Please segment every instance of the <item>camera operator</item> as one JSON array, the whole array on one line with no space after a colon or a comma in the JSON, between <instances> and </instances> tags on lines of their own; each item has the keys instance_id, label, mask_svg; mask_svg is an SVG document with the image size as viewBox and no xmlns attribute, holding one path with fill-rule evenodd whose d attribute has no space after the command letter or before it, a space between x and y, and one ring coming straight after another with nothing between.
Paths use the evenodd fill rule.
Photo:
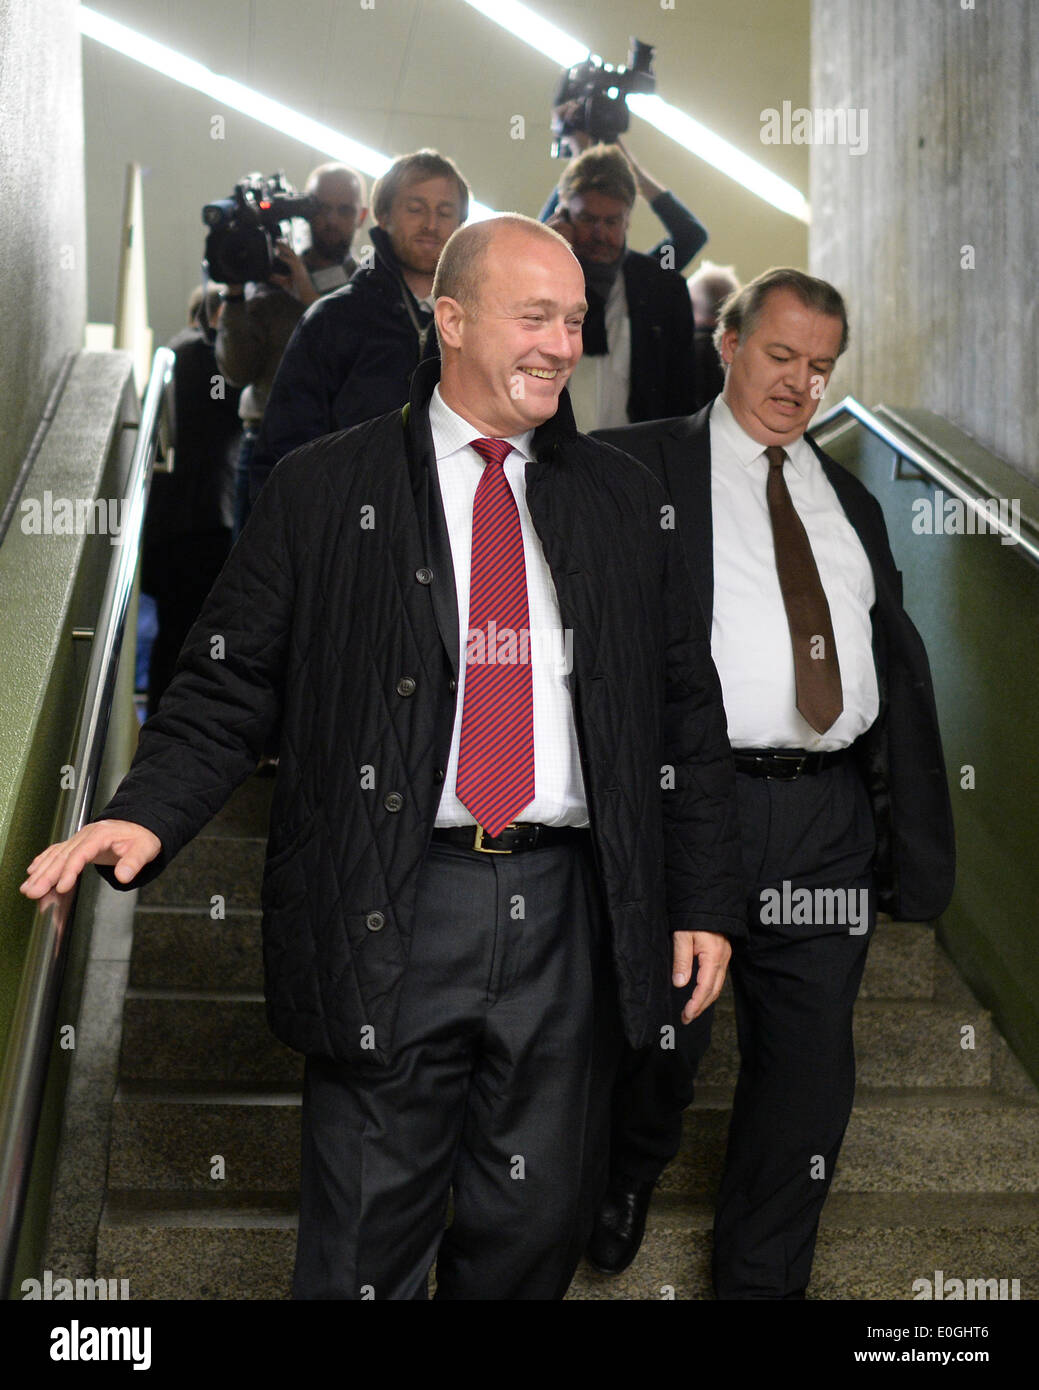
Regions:
<instances>
[{"instance_id":1,"label":"camera operator","mask_svg":"<svg viewBox=\"0 0 1039 1390\"><path fill-rule=\"evenodd\" d=\"M675 195L660 184L640 165L619 136L613 142L627 161L635 180L637 193L644 197L669 234L647 253L669 268L681 272L708 242L708 232L704 225ZM588 132L573 129L564 137L576 156L597 143ZM558 188L552 191L538 219L559 231L558 225L553 219L559 200ZM569 102L553 109L554 116L562 122L572 116L579 103Z\"/></svg>"},{"instance_id":2,"label":"camera operator","mask_svg":"<svg viewBox=\"0 0 1039 1390\"><path fill-rule=\"evenodd\" d=\"M249 510L249 469L265 408L281 357L303 313L322 296L345 285L358 265L351 254L352 238L367 216L365 184L361 176L343 164L329 163L312 170L304 191L316 200L319 209L308 219L311 246L300 257L284 239L276 243L277 258L288 268L285 274L272 274L267 282L254 283L247 296L245 286L229 284L223 298L224 306L216 336L216 351L219 368L230 383L243 388L240 405L243 433L236 478L235 513L235 537L239 534Z\"/></svg>"},{"instance_id":3,"label":"camera operator","mask_svg":"<svg viewBox=\"0 0 1039 1390\"><path fill-rule=\"evenodd\" d=\"M626 236L637 193L635 177L623 152L612 145L594 145L568 164L559 183L559 210L548 224L569 241L585 273L588 310L583 327L584 354L567 383L578 427L582 432L690 413L697 395L693 349L693 316L686 283L676 271L662 268L658 258L627 249Z\"/></svg>"},{"instance_id":4,"label":"camera operator","mask_svg":"<svg viewBox=\"0 0 1039 1390\"><path fill-rule=\"evenodd\" d=\"M468 216L470 188L452 161L431 149L399 157L375 184L371 201L376 226L369 232L375 256L372 265L362 265L346 286L322 299L303 315L287 348L274 381L252 463L251 492L253 500L278 460L297 446L331 432L342 430L404 405L414 369L423 357L437 355L437 341L433 326L432 282L441 251L449 236Z\"/></svg>"}]
</instances>

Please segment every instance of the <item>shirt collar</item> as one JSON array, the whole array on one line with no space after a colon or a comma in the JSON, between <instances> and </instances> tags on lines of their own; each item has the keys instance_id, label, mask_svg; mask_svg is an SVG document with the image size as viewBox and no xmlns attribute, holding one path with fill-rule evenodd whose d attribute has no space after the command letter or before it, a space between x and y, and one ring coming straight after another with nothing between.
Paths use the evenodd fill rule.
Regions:
<instances>
[{"instance_id":1,"label":"shirt collar","mask_svg":"<svg viewBox=\"0 0 1039 1390\"><path fill-rule=\"evenodd\" d=\"M447 457L470 445L475 440L483 437L476 428L445 403L437 383L432 393L429 404L429 420L437 460ZM530 429L508 439L510 446L528 460L532 457L530 447L534 431Z\"/></svg>"},{"instance_id":2,"label":"shirt collar","mask_svg":"<svg viewBox=\"0 0 1039 1390\"><path fill-rule=\"evenodd\" d=\"M712 429L717 428L724 442L742 465L747 468L758 459L764 457L764 446L750 436L737 421L723 398L720 394L713 404L710 418ZM791 465L800 476L805 477L816 461L813 453L803 435L783 447Z\"/></svg>"}]
</instances>

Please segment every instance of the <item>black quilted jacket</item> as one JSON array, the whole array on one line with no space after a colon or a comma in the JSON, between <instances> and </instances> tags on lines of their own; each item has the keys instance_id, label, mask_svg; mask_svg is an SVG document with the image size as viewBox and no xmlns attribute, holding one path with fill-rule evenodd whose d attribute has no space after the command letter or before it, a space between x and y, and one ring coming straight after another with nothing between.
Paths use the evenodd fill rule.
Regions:
<instances>
[{"instance_id":1,"label":"black quilted jacket","mask_svg":"<svg viewBox=\"0 0 1039 1390\"><path fill-rule=\"evenodd\" d=\"M329 433L343 430L403 406L408 399L412 373L423 356L437 356L437 337L430 325L421 340L412 316L424 317L404 280L387 233L375 226L369 235L375 252L374 265L359 268L346 285L316 301L299 321L281 359L270 393L250 468L265 479L278 460L301 445Z\"/></svg>"},{"instance_id":2,"label":"black quilted jacket","mask_svg":"<svg viewBox=\"0 0 1039 1390\"><path fill-rule=\"evenodd\" d=\"M428 422L428 400L440 369L436 359L417 370L409 407L302 447L276 467L183 648L177 674L142 734L133 766L101 816L131 820L153 829L163 843L162 855L126 887L138 887L156 875L214 814L275 739L280 753L262 893L265 972L269 1022L277 1037L305 1053L372 1062L373 1051L361 1049L363 1027L372 1025L377 1060L390 1054L399 993L408 960L416 882L432 832L451 740L459 643L454 581ZM528 506L553 575L564 625L573 631L572 691L595 846L608 908L620 1004L629 1041L648 1043L669 1018L670 930L701 929L736 936L745 931L732 764L716 672L676 535L659 524L664 491L648 471L620 452L577 433L565 393L557 416L537 431L526 474Z\"/></svg>"}]
</instances>

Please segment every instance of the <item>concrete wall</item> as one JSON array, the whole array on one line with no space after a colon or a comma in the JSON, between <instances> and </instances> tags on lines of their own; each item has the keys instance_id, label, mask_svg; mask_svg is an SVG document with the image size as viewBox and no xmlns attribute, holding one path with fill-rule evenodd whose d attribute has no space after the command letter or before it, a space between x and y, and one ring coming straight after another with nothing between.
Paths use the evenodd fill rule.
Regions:
<instances>
[{"instance_id":1,"label":"concrete wall","mask_svg":"<svg viewBox=\"0 0 1039 1390\"><path fill-rule=\"evenodd\" d=\"M0 300L5 326L0 338L0 501L5 501L35 431L65 354L81 346L85 319L85 261L83 139L80 50L76 0L4 0L0 5Z\"/></svg>"},{"instance_id":2,"label":"concrete wall","mask_svg":"<svg viewBox=\"0 0 1039 1390\"><path fill-rule=\"evenodd\" d=\"M840 366L840 387L868 403L922 406L945 417L1033 480L1039 478L1039 370L1039 320L1035 282L1039 235L1035 206L1039 174L1039 87L1035 56L1039 49L1039 9L1034 0L975 0L914 0L816 0L812 8L812 104L820 108L846 107L868 111L868 152L858 156L837 145L815 145L811 151L810 267L848 293L853 342Z\"/></svg>"},{"instance_id":3,"label":"concrete wall","mask_svg":"<svg viewBox=\"0 0 1039 1390\"><path fill-rule=\"evenodd\" d=\"M853 339L835 374L835 396L849 391L864 402L931 412L972 438L946 443L945 456L967 461L983 495L1019 497L1026 515L1037 510L1032 482L1039 481L1039 315L1035 285L1039 224L1036 216L1039 10L1031 0L904 0L815 0L812 11L812 107L867 113L868 145L861 155L835 143L811 148L810 269L839 285L848 297ZM1000 1027L1034 1079L1039 1077L1039 972L1035 950L1036 686L1035 634L1039 611L1039 572L1018 547L1003 547L994 536L917 534L910 509L913 499L937 500L930 484L891 481L891 451L860 433L849 462L882 502L896 559L904 572L906 606L923 634L933 665L957 829L958 875L954 901L940 923L943 944L978 997L993 1010ZM1010 482L992 456L1009 464Z\"/></svg>"}]
</instances>

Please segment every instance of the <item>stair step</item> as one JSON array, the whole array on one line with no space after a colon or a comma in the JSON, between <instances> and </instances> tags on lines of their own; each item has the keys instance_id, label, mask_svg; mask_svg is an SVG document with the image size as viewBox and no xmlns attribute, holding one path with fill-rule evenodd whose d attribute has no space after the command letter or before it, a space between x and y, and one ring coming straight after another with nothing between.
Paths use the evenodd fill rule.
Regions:
<instances>
[{"instance_id":1,"label":"stair step","mask_svg":"<svg viewBox=\"0 0 1039 1390\"><path fill-rule=\"evenodd\" d=\"M260 1085L250 1090L205 1088L184 1084L160 1089L139 1085L121 1085L114 1097L108 1180L114 1188L219 1192L227 1187L247 1191L298 1189L301 1092L295 1088L275 1089ZM213 1157L218 1155L224 1159L224 1179L211 1177Z\"/></svg>"},{"instance_id":2,"label":"stair step","mask_svg":"<svg viewBox=\"0 0 1039 1390\"><path fill-rule=\"evenodd\" d=\"M128 1278L131 1299L191 1299L224 1300L289 1298L295 1253L298 1200L296 1194L275 1192L259 1193L179 1194L169 1203L150 1194L110 1190L102 1213L97 1242L97 1270L119 1269L119 1278Z\"/></svg>"},{"instance_id":3,"label":"stair step","mask_svg":"<svg viewBox=\"0 0 1039 1390\"><path fill-rule=\"evenodd\" d=\"M224 806L200 833L203 836L258 837L266 839L273 795L274 777L263 777L253 774L244 781L232 794Z\"/></svg>"},{"instance_id":4,"label":"stair step","mask_svg":"<svg viewBox=\"0 0 1039 1390\"><path fill-rule=\"evenodd\" d=\"M272 1086L290 1082L302 1085L303 1057L278 1041L268 1030L263 995L240 993L126 990L119 1078L129 1080L151 1078L263 1081Z\"/></svg>"},{"instance_id":5,"label":"stair step","mask_svg":"<svg viewBox=\"0 0 1039 1390\"><path fill-rule=\"evenodd\" d=\"M886 1086L986 1086L991 1080L991 1026L989 1014L978 1006L967 1012L960 1006L896 1000L866 1000L856 1004L854 1029L857 1077L859 1085ZM715 1012L711 1046L701 1067L700 1078L704 1085L734 1085L739 1067L733 1007L722 998ZM964 1049L961 1044L963 1026L972 1025L974 1048Z\"/></svg>"},{"instance_id":6,"label":"stair step","mask_svg":"<svg viewBox=\"0 0 1039 1390\"><path fill-rule=\"evenodd\" d=\"M298 1193L270 1189L247 1193L232 1189L209 1193L180 1193L164 1196L145 1191L112 1187L108 1191L101 1222L110 1229L202 1229L216 1230L235 1229L295 1229L298 1221Z\"/></svg>"},{"instance_id":7,"label":"stair step","mask_svg":"<svg viewBox=\"0 0 1039 1390\"><path fill-rule=\"evenodd\" d=\"M979 1194L832 1194L822 1214L809 1294L810 1299L840 1300L913 1299L920 1290L913 1282L942 1270L945 1279L994 1278L1020 1281L1020 1299L1039 1297L1039 1205L1034 1197ZM712 1209L708 1203L690 1204L658 1199L651 1205L644 1244L630 1268L618 1276L604 1276L582 1263L568 1294L568 1299L626 1300L697 1299L712 1298L710 1274Z\"/></svg>"},{"instance_id":8,"label":"stair step","mask_svg":"<svg viewBox=\"0 0 1039 1390\"><path fill-rule=\"evenodd\" d=\"M1032 1197L940 1194L887 1195L832 1195L823 1212L810 1294L815 1299L913 1299L915 1280L942 1278L1018 1280L1021 1300L1039 1296L1039 1211ZM98 1234L97 1277L128 1279L132 1299L282 1299L288 1297L295 1246L296 1206L290 1194L202 1194L170 1204L145 1193L111 1191ZM567 1297L572 1300L661 1300L671 1290L678 1299L711 1298L709 1275L712 1213L709 1204L678 1204L659 1197L651 1207L644 1244L631 1268L618 1277L601 1276L582 1264Z\"/></svg>"},{"instance_id":9,"label":"stair step","mask_svg":"<svg viewBox=\"0 0 1039 1390\"><path fill-rule=\"evenodd\" d=\"M833 1192L1039 1192L1039 1109L979 1088L894 1090L859 1088L834 1180ZM191 1083L121 1084L114 1101L108 1180L118 1188L217 1192L228 1186L243 1190L295 1189L299 1180L299 1091L294 1088L199 1086ZM732 1095L720 1090L701 1095L686 1115L682 1150L661 1178L660 1193L687 1199L712 1198L721 1175ZM224 1159L224 1178L211 1178L213 1157Z\"/></svg>"},{"instance_id":10,"label":"stair step","mask_svg":"<svg viewBox=\"0 0 1039 1390\"><path fill-rule=\"evenodd\" d=\"M832 1192L950 1192L1039 1193L1039 1109L981 1087L896 1089L859 1087L834 1178ZM682 1149L662 1177L659 1191L678 1198L713 1199L721 1175L730 1116L731 1089L714 1088L700 1092L685 1117Z\"/></svg>"},{"instance_id":11,"label":"stair step","mask_svg":"<svg viewBox=\"0 0 1039 1390\"><path fill-rule=\"evenodd\" d=\"M928 924L879 921L869 947L859 998L933 999L935 986L935 956L936 948L934 928Z\"/></svg>"},{"instance_id":12,"label":"stair step","mask_svg":"<svg viewBox=\"0 0 1039 1390\"><path fill-rule=\"evenodd\" d=\"M223 920L213 919L207 909L139 907L134 915L134 936L129 978L130 988L239 991L258 992L264 987L261 937L261 914L257 911L231 911Z\"/></svg>"},{"instance_id":13,"label":"stair step","mask_svg":"<svg viewBox=\"0 0 1039 1390\"><path fill-rule=\"evenodd\" d=\"M149 906L196 907L210 909L214 895L222 897L225 911L259 908L262 876L266 845L265 837L246 838L238 836L199 835L181 850L168 867L154 880L139 890L138 903Z\"/></svg>"}]
</instances>

